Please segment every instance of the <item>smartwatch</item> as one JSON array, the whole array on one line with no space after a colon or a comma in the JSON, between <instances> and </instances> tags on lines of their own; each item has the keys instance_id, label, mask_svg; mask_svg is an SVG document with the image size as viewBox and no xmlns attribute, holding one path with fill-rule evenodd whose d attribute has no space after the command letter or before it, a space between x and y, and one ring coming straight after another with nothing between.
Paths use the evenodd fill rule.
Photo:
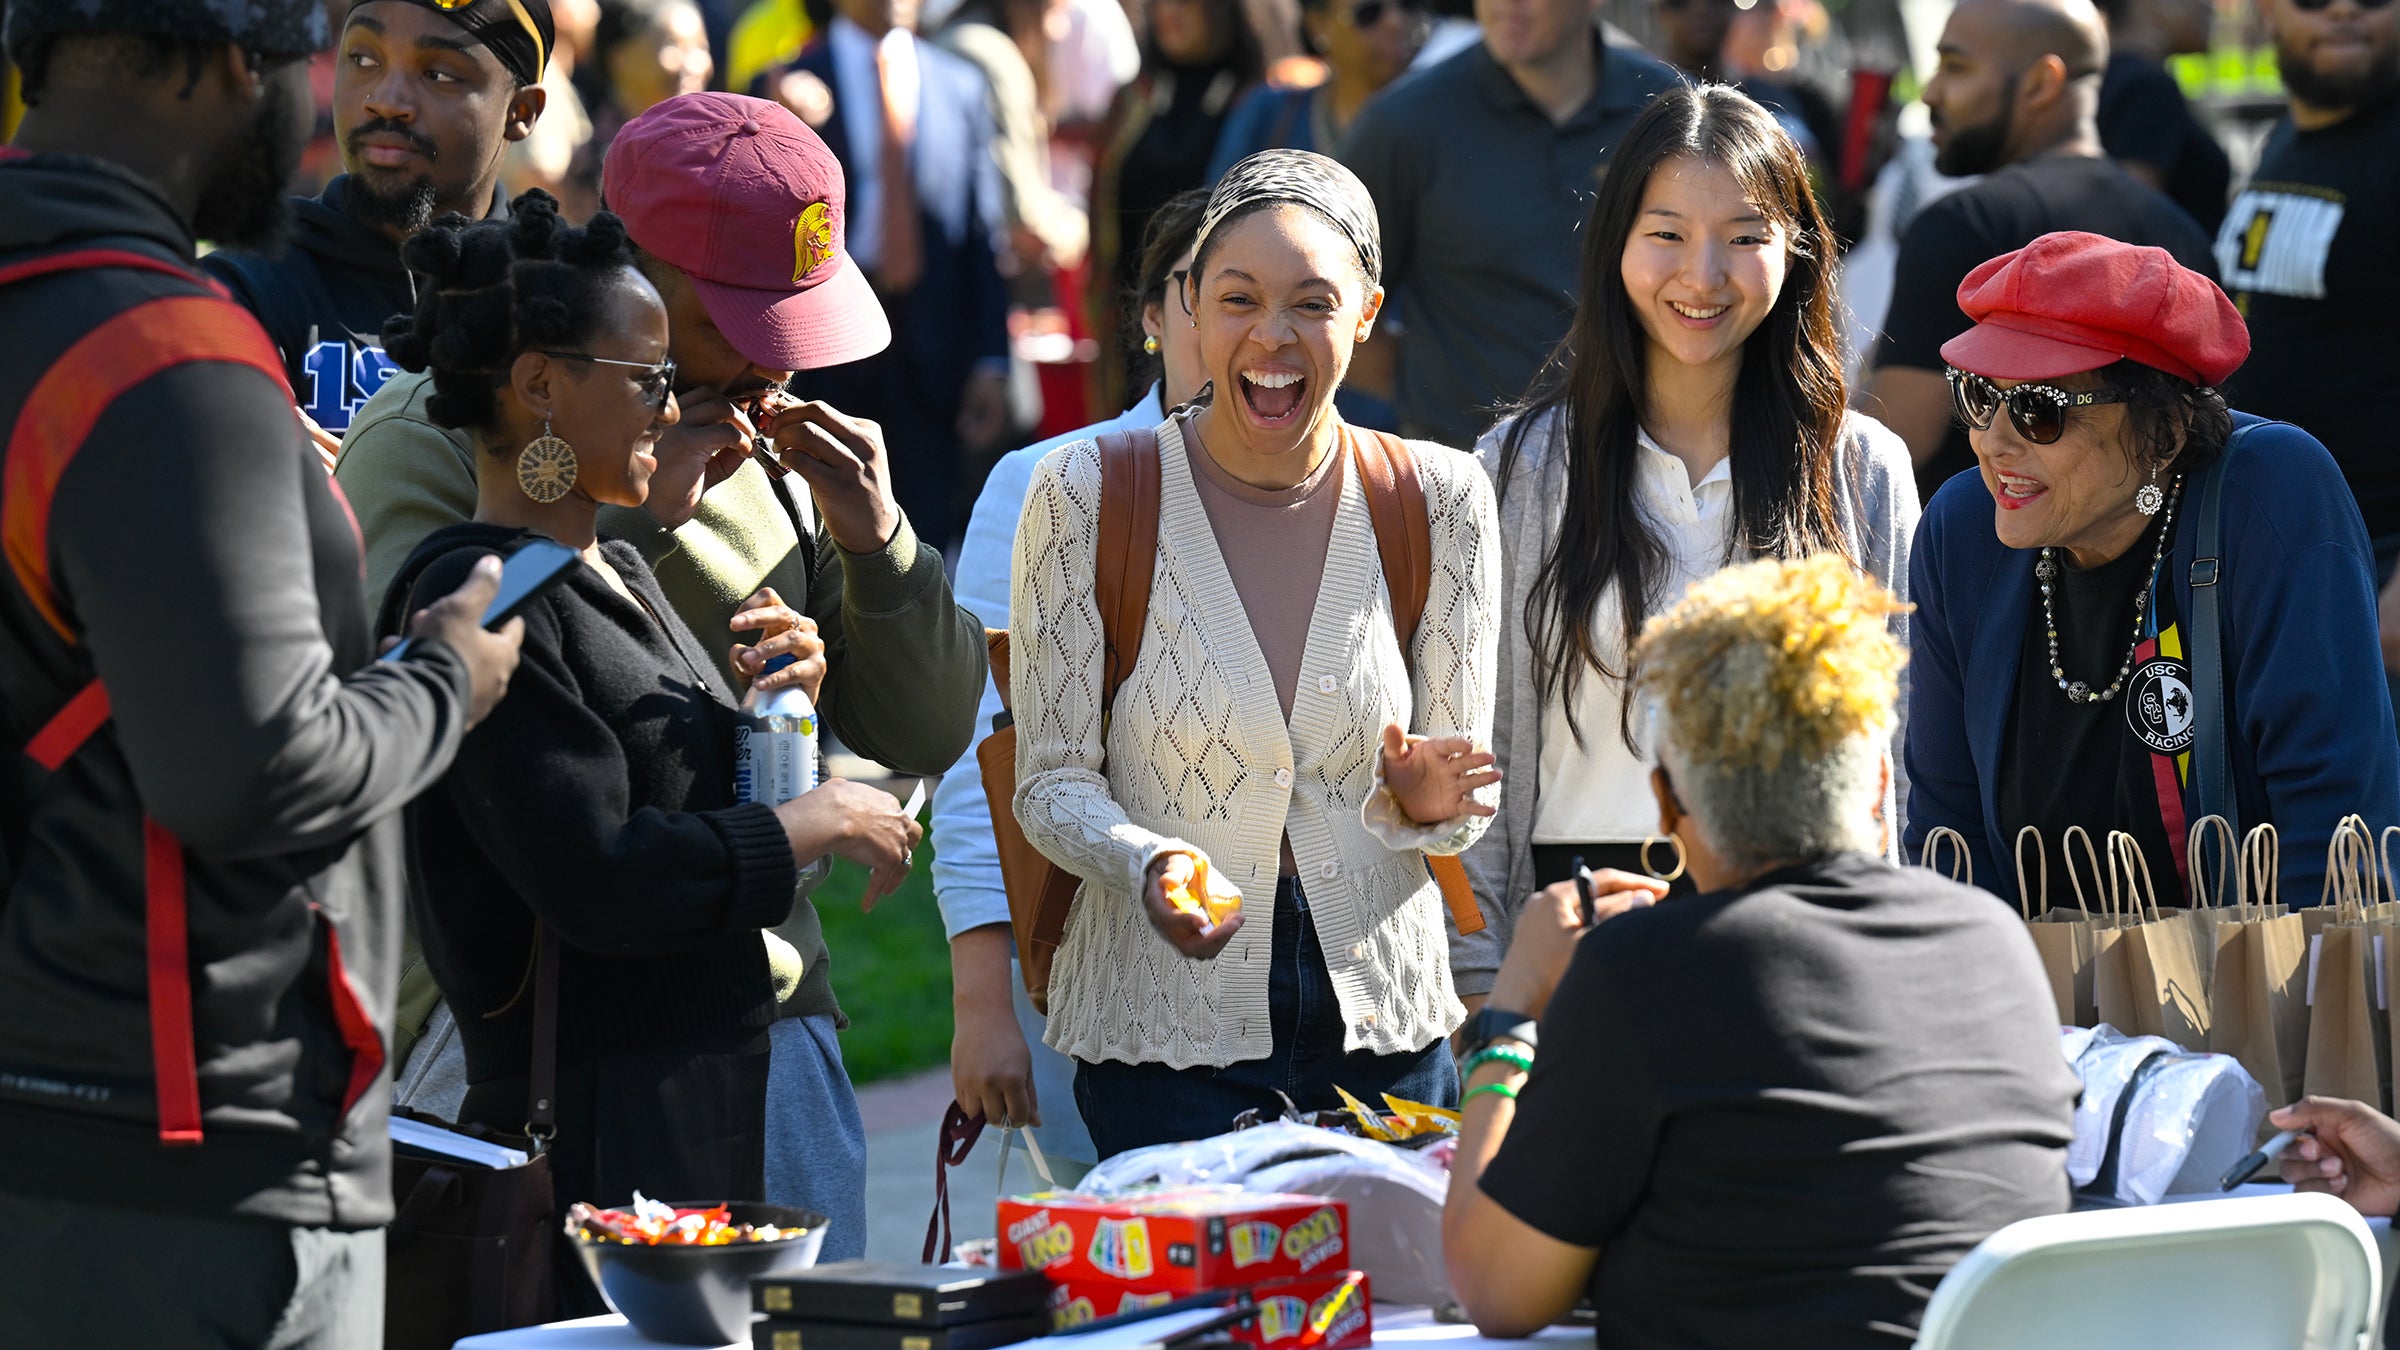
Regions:
<instances>
[{"instance_id":1,"label":"smartwatch","mask_svg":"<svg viewBox=\"0 0 2400 1350\"><path fill-rule=\"evenodd\" d=\"M1486 1005L1473 1014L1464 1026L1463 1053L1470 1055L1498 1040L1511 1040L1521 1042L1530 1047L1538 1048L1537 1021L1525 1014Z\"/></svg>"}]
</instances>

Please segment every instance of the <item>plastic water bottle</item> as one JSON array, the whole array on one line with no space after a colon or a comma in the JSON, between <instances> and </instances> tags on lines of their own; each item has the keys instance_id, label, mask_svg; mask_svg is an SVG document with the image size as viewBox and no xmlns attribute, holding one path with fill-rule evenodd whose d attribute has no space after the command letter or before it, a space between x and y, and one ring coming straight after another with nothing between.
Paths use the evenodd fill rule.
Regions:
<instances>
[{"instance_id":1,"label":"plastic water bottle","mask_svg":"<svg viewBox=\"0 0 2400 1350\"><path fill-rule=\"evenodd\" d=\"M809 695L797 685L763 693L754 686L743 700L734 733L735 795L738 800L773 806L800 796L817 786L818 715ZM796 658L786 655L768 662L759 678L790 665Z\"/></svg>"}]
</instances>

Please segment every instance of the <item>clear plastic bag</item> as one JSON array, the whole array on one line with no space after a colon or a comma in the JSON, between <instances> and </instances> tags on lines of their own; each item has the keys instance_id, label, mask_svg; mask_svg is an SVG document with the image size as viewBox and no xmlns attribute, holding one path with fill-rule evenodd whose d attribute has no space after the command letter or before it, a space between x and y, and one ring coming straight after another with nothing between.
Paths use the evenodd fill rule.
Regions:
<instances>
[{"instance_id":1,"label":"clear plastic bag","mask_svg":"<svg viewBox=\"0 0 2400 1350\"><path fill-rule=\"evenodd\" d=\"M1369 1272L1378 1301L1439 1306L1452 1302L1441 1254L1441 1213L1450 1180L1447 1169L1423 1150L1413 1150L1292 1121L1272 1121L1247 1129L1192 1142L1156 1146L1119 1155L1089 1172L1078 1189L1107 1197L1145 1186L1226 1185L1253 1192L1319 1195L1344 1201L1349 1209L1351 1265Z\"/></svg>"},{"instance_id":2,"label":"clear plastic bag","mask_svg":"<svg viewBox=\"0 0 2400 1350\"><path fill-rule=\"evenodd\" d=\"M2187 1053L2161 1037L2127 1037L2105 1023L2093 1029L2066 1028L2061 1047L2085 1086L2076 1111L2068 1161L2069 1178L2080 1198L2101 1204L2155 1204L2169 1195L2211 1191L2224 1171L2254 1148L2267 1107L2264 1090L2231 1055Z\"/></svg>"}]
</instances>

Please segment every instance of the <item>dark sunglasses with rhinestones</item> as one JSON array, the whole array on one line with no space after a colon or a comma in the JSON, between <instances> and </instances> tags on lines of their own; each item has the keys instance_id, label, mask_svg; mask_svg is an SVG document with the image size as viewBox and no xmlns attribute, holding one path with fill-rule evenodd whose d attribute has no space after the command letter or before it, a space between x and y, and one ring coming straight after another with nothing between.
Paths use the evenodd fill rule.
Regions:
<instances>
[{"instance_id":1,"label":"dark sunglasses with rhinestones","mask_svg":"<svg viewBox=\"0 0 2400 1350\"><path fill-rule=\"evenodd\" d=\"M655 364L600 357L588 354L541 349L541 354L556 358L629 368L638 373L628 376L642 393L653 411L663 411L675 383L676 365L671 359Z\"/></svg>"},{"instance_id":2,"label":"dark sunglasses with rhinestones","mask_svg":"<svg viewBox=\"0 0 2400 1350\"><path fill-rule=\"evenodd\" d=\"M2020 384L2003 392L1986 377L1949 366L1946 371L1958 417L1972 430L1988 429L2005 403L2013 429L2028 442L2045 445L2057 442L2064 433L2068 409L2125 402L2126 394L2112 390L2075 392L2044 384Z\"/></svg>"}]
</instances>

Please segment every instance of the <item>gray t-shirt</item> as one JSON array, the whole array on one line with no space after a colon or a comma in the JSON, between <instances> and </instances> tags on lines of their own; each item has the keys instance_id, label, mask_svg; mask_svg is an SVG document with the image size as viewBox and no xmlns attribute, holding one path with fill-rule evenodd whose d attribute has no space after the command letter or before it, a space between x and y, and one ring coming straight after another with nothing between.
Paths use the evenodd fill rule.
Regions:
<instances>
[{"instance_id":1,"label":"gray t-shirt","mask_svg":"<svg viewBox=\"0 0 2400 1350\"><path fill-rule=\"evenodd\" d=\"M1671 68L1636 50L1607 46L1594 31L1601 76L1593 96L1561 125L1530 100L1481 42L1392 86L1363 108L1338 153L1375 200L1386 261L1384 284L1400 301L1406 336L1401 346L1397 401L1405 434L1465 449L1524 393L1544 358L1565 335L1574 312L1584 225L1608 156L1650 98L1680 82Z\"/></svg>"},{"instance_id":2,"label":"gray t-shirt","mask_svg":"<svg viewBox=\"0 0 2400 1350\"><path fill-rule=\"evenodd\" d=\"M2016 1220L2068 1209L2065 1156L2079 1084L2060 1051L2053 1004L2035 952L2015 914L1987 893L1860 854L1838 854L1766 875L1745 888L1679 899L1607 921L1582 941L1540 1024L1541 1048L1508 1136L1480 1180L1483 1190L1516 1217L1557 1240L1600 1250L1591 1288L1606 1347L1845 1347L1907 1344L1940 1277L1985 1236Z\"/></svg>"}]
</instances>

